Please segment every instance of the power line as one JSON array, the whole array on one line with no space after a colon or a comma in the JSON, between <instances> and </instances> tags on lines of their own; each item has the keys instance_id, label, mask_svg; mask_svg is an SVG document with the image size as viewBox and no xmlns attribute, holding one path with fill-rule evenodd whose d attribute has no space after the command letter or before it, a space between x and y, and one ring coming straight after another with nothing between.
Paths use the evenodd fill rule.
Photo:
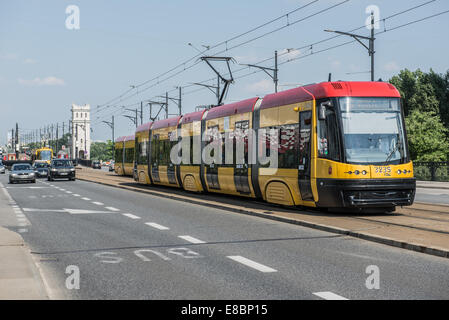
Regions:
<instances>
[{"instance_id":1,"label":"power line","mask_svg":"<svg viewBox=\"0 0 449 320\"><path fill-rule=\"evenodd\" d=\"M224 44L227 46L228 42L234 40L252 32L278 20L283 17L287 17L291 14L307 7L319 1L320 0L314 0L279 17L232 38L221 42L219 44L209 47L200 54L198 54L173 68L168 71L161 74L134 87L135 88L140 87L150 82L157 80L156 84L147 87L140 90L141 93L161 83L166 81L187 70L200 63L198 60L191 65L186 67L186 64L205 53L205 52ZM236 48L286 28L311 18L317 15L332 9L345 3L351 0L344 0L344 1L328 7L310 15L292 22L287 21L287 24L283 26L256 37L243 42L232 47L213 54L216 55ZM127 92L122 94L116 98L109 101L109 103L118 99L125 100L133 96L137 95L137 93L132 94L123 98L131 90L127 90ZM161 80L159 79L182 66L184 67L182 70L172 75ZM99 107L109 107L103 104Z\"/></svg>"},{"instance_id":2,"label":"power line","mask_svg":"<svg viewBox=\"0 0 449 320\"><path fill-rule=\"evenodd\" d=\"M306 55L303 55L299 57L289 59L283 62L279 63L279 65L283 65L290 62L305 58L314 54L325 52L334 49L344 46L348 45L355 42L355 40L352 40L319 50L310 52ZM449 12L449 10L441 12L422 18L388 29L384 29L384 30L376 33L375 35L385 33L391 31L410 25L433 18L444 14ZM395 17L399 15L421 7L430 3L437 1L438 0L432 0L408 9L402 11L389 16L383 19L379 19L378 21L386 20ZM308 48L316 44L331 40L340 36L340 35L325 39L315 42L312 44L306 45L294 50L300 50L304 48ZM251 75L262 71L257 69L256 71L242 75L234 79L240 79ZM184 92L183 95L186 95L204 90L204 88L200 88L195 90ZM232 72L236 73L246 69L248 69L245 67ZM262 63L272 59L271 57L257 63ZM354 31L359 29L365 27L365 25L352 30L350 31ZM285 52L278 55L281 56L287 54L289 52ZM206 80L201 82L201 83L213 80L213 78ZM190 87L194 85L188 85L181 87L184 88ZM170 92L174 90L168 91Z\"/></svg>"}]
</instances>

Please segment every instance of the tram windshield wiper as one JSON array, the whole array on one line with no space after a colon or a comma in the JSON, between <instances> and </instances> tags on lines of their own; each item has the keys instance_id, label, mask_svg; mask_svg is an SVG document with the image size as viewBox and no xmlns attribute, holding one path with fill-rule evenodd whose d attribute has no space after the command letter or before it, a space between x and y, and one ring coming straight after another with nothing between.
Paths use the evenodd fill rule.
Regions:
<instances>
[{"instance_id":1,"label":"tram windshield wiper","mask_svg":"<svg viewBox=\"0 0 449 320\"><path fill-rule=\"evenodd\" d=\"M399 148L401 145L401 141L399 140L398 142L388 155L385 161L384 165L388 165L389 162L394 154Z\"/></svg>"}]
</instances>

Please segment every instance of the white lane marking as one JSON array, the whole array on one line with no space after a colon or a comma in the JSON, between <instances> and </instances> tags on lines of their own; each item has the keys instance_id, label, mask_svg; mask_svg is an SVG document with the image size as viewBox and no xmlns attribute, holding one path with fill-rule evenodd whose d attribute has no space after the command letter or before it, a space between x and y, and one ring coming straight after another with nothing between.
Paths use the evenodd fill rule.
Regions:
<instances>
[{"instance_id":1,"label":"white lane marking","mask_svg":"<svg viewBox=\"0 0 449 320\"><path fill-rule=\"evenodd\" d=\"M104 207L107 209L111 211L119 211L121 210L113 207Z\"/></svg>"},{"instance_id":2,"label":"white lane marking","mask_svg":"<svg viewBox=\"0 0 449 320\"><path fill-rule=\"evenodd\" d=\"M64 209L60 210L62 209L45 209L29 208L23 208L23 211L28 212L65 212L65 210Z\"/></svg>"},{"instance_id":3,"label":"white lane marking","mask_svg":"<svg viewBox=\"0 0 449 320\"><path fill-rule=\"evenodd\" d=\"M317 293L312 293L315 295L326 300L350 300L346 298L338 295L334 293L330 292L315 292Z\"/></svg>"},{"instance_id":4,"label":"white lane marking","mask_svg":"<svg viewBox=\"0 0 449 320\"><path fill-rule=\"evenodd\" d=\"M257 270L265 273L272 272L277 272L277 270L261 264L241 256L226 256L229 258L235 261L240 263Z\"/></svg>"},{"instance_id":5,"label":"white lane marking","mask_svg":"<svg viewBox=\"0 0 449 320\"><path fill-rule=\"evenodd\" d=\"M80 197L80 195L78 194L71 194L76 197Z\"/></svg>"},{"instance_id":6,"label":"white lane marking","mask_svg":"<svg viewBox=\"0 0 449 320\"><path fill-rule=\"evenodd\" d=\"M127 213L123 214L123 215L132 219L141 219L140 217L129 213Z\"/></svg>"},{"instance_id":7,"label":"white lane marking","mask_svg":"<svg viewBox=\"0 0 449 320\"><path fill-rule=\"evenodd\" d=\"M145 224L160 230L169 230L169 228L156 223L147 222L146 224L145 222Z\"/></svg>"},{"instance_id":8,"label":"white lane marking","mask_svg":"<svg viewBox=\"0 0 449 320\"><path fill-rule=\"evenodd\" d=\"M206 243L206 242L190 236L186 235L182 236L177 236L180 238L192 243L197 244L201 244Z\"/></svg>"},{"instance_id":9,"label":"white lane marking","mask_svg":"<svg viewBox=\"0 0 449 320\"><path fill-rule=\"evenodd\" d=\"M80 199L82 199L88 201L92 200L91 199L86 197L84 197Z\"/></svg>"},{"instance_id":10,"label":"white lane marking","mask_svg":"<svg viewBox=\"0 0 449 320\"><path fill-rule=\"evenodd\" d=\"M28 212L60 212L72 214L82 214L101 213L110 213L110 211L98 211L94 210L74 209L67 208L59 209L47 209L27 208L23 208L23 211Z\"/></svg>"},{"instance_id":11,"label":"white lane marking","mask_svg":"<svg viewBox=\"0 0 449 320\"><path fill-rule=\"evenodd\" d=\"M67 191L65 189L61 188L58 189L61 191Z\"/></svg>"},{"instance_id":12,"label":"white lane marking","mask_svg":"<svg viewBox=\"0 0 449 320\"><path fill-rule=\"evenodd\" d=\"M105 204L101 202L92 202L93 204L101 206Z\"/></svg>"},{"instance_id":13,"label":"white lane marking","mask_svg":"<svg viewBox=\"0 0 449 320\"><path fill-rule=\"evenodd\" d=\"M71 194L74 192L68 191L66 191L66 193Z\"/></svg>"},{"instance_id":14,"label":"white lane marking","mask_svg":"<svg viewBox=\"0 0 449 320\"><path fill-rule=\"evenodd\" d=\"M20 233L23 233L28 232L28 229L24 228L22 228L18 229L19 234Z\"/></svg>"}]
</instances>

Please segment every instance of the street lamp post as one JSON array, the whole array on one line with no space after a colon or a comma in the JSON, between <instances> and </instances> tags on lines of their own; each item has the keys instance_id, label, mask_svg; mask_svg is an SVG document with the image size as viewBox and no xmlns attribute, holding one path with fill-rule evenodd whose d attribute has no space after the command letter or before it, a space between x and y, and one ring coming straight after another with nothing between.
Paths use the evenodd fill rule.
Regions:
<instances>
[{"instance_id":1,"label":"street lamp post","mask_svg":"<svg viewBox=\"0 0 449 320\"><path fill-rule=\"evenodd\" d=\"M352 37L368 50L369 55L371 58L371 81L374 81L374 56L375 52L374 47L374 14L372 11L371 16L371 33L370 37L369 37L358 35L351 33L338 31L330 30L325 30L323 31L330 32L331 32ZM368 46L360 40L366 40L370 41Z\"/></svg>"}]
</instances>

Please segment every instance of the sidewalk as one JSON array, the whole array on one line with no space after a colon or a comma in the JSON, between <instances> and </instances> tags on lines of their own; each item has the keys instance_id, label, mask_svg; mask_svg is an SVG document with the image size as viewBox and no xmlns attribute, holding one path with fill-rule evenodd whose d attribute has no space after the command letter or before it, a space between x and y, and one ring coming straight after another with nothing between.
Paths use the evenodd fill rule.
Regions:
<instances>
[{"instance_id":1,"label":"sidewalk","mask_svg":"<svg viewBox=\"0 0 449 320\"><path fill-rule=\"evenodd\" d=\"M417 188L426 188L443 189L449 189L449 182L445 182L429 181L417 181L416 184Z\"/></svg>"},{"instance_id":2,"label":"sidewalk","mask_svg":"<svg viewBox=\"0 0 449 320\"><path fill-rule=\"evenodd\" d=\"M20 234L9 230L3 226L16 227L17 223L12 206L12 200L6 192L6 190L0 185L0 282L0 300L43 300L49 299L45 290L42 279L29 250Z\"/></svg>"}]
</instances>

